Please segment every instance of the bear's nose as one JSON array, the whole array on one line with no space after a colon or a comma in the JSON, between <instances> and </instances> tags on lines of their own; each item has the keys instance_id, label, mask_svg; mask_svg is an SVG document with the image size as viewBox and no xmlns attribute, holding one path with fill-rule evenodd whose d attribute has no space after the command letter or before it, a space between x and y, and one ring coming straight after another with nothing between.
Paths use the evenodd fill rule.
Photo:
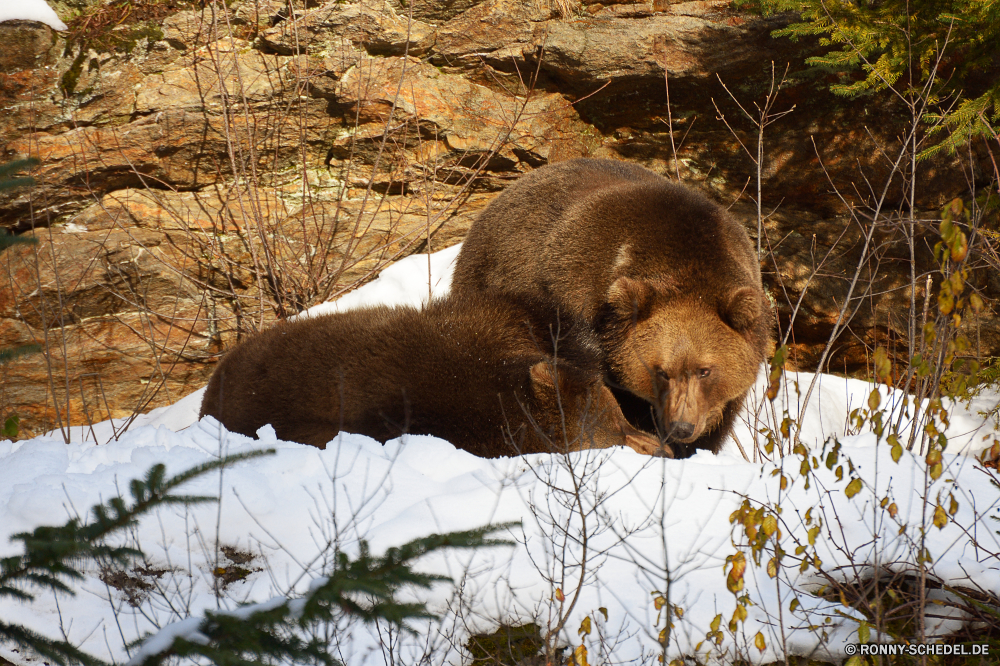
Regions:
<instances>
[{"instance_id":1,"label":"bear's nose","mask_svg":"<svg viewBox=\"0 0 1000 666\"><path fill-rule=\"evenodd\" d=\"M688 422L678 421L674 421L669 424L668 438L686 439L691 436L695 429L694 424Z\"/></svg>"}]
</instances>

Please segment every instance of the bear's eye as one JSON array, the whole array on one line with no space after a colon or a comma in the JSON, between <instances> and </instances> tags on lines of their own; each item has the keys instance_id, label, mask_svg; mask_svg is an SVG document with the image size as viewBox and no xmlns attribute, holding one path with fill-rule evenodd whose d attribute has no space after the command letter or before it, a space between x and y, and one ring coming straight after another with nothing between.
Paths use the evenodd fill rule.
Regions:
<instances>
[{"instance_id":1,"label":"bear's eye","mask_svg":"<svg viewBox=\"0 0 1000 666\"><path fill-rule=\"evenodd\" d=\"M664 370L662 369L658 369L656 373L659 379L663 380L664 381L669 381L669 377L668 373Z\"/></svg>"},{"instance_id":2,"label":"bear's eye","mask_svg":"<svg viewBox=\"0 0 1000 666\"><path fill-rule=\"evenodd\" d=\"M703 368L698 371L698 377L701 379L707 378L711 373L711 369L709 368Z\"/></svg>"}]
</instances>

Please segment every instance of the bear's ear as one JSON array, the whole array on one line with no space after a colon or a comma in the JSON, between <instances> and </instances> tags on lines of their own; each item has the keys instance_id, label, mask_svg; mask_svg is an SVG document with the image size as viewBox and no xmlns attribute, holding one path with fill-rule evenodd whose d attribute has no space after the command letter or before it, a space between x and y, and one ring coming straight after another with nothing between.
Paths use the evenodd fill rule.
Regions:
<instances>
[{"instance_id":1,"label":"bear's ear","mask_svg":"<svg viewBox=\"0 0 1000 666\"><path fill-rule=\"evenodd\" d=\"M755 290L745 286L732 293L722 313L724 319L734 330L743 333L751 329L760 316L760 294Z\"/></svg>"},{"instance_id":2,"label":"bear's ear","mask_svg":"<svg viewBox=\"0 0 1000 666\"><path fill-rule=\"evenodd\" d=\"M655 289L650 283L642 280L626 277L620 277L612 283L607 293L607 300L617 311L632 317L633 322L641 321L647 318L651 313L655 295Z\"/></svg>"},{"instance_id":3,"label":"bear's ear","mask_svg":"<svg viewBox=\"0 0 1000 666\"><path fill-rule=\"evenodd\" d=\"M555 370L552 363L548 361L540 361L532 366L530 370L530 375L533 388L553 391L557 379Z\"/></svg>"},{"instance_id":4,"label":"bear's ear","mask_svg":"<svg viewBox=\"0 0 1000 666\"><path fill-rule=\"evenodd\" d=\"M586 392L589 384L592 379L588 374L576 367L561 361L546 360L538 362L531 367L530 374L532 389L536 396L558 396L562 400L566 399L571 395L575 395Z\"/></svg>"}]
</instances>

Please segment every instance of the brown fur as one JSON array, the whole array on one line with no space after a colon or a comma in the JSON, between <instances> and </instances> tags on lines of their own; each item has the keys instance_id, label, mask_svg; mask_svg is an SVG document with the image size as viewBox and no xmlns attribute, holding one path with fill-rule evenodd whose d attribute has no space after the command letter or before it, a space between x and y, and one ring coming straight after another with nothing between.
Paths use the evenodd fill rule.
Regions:
<instances>
[{"instance_id":1,"label":"brown fur","mask_svg":"<svg viewBox=\"0 0 1000 666\"><path fill-rule=\"evenodd\" d=\"M541 168L523 177L492 202L473 225L457 261L452 289L459 294L491 289L540 300L551 310L584 320L600 335L610 380L654 406L660 432L680 449L707 448L717 453L728 434L771 344L772 313L763 291L757 257L745 230L728 213L700 194L638 166L610 160L577 159Z\"/></svg>"},{"instance_id":2,"label":"brown fur","mask_svg":"<svg viewBox=\"0 0 1000 666\"><path fill-rule=\"evenodd\" d=\"M658 453L657 440L629 426L610 391L602 382L596 344L581 325L556 337L537 315L542 307L526 307L499 295L473 294L436 301L423 309L378 307L280 323L232 349L220 363L209 382L200 413L218 418L229 430L251 436L270 422L279 438L323 447L341 431L364 434L384 442L405 433L436 435L478 456L495 457L524 452L562 451L625 445L647 454Z\"/></svg>"}]
</instances>

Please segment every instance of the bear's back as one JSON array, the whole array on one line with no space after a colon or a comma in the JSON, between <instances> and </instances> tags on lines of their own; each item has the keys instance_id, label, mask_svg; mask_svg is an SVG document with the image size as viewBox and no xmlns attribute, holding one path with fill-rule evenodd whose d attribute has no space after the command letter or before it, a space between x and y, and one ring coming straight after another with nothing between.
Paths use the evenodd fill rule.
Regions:
<instances>
[{"instance_id":1,"label":"bear's back","mask_svg":"<svg viewBox=\"0 0 1000 666\"><path fill-rule=\"evenodd\" d=\"M533 409L530 368L554 354L572 359L574 370L593 381L600 378L599 351L587 329L551 326L538 308L520 305L516 300L486 293L437 300L424 308L370 308L279 323L238 345L221 361L209 383L200 413L215 416L229 429L252 437L261 426L272 423L279 438L323 446L341 430L364 434L384 442L406 432L437 435L474 454L486 456L509 455L512 451L503 440L503 427L509 423L515 429L528 423L523 409ZM561 334L563 340L553 341L553 332Z\"/></svg>"},{"instance_id":2,"label":"bear's back","mask_svg":"<svg viewBox=\"0 0 1000 666\"><path fill-rule=\"evenodd\" d=\"M460 292L494 289L541 300L569 315L593 322L614 280L622 276L659 281L694 298L717 295L741 284L759 289L760 275L753 246L743 227L716 204L694 190L672 182L640 166L612 160L576 159L541 168L521 178L488 206L472 226L456 264L452 290Z\"/></svg>"}]
</instances>

